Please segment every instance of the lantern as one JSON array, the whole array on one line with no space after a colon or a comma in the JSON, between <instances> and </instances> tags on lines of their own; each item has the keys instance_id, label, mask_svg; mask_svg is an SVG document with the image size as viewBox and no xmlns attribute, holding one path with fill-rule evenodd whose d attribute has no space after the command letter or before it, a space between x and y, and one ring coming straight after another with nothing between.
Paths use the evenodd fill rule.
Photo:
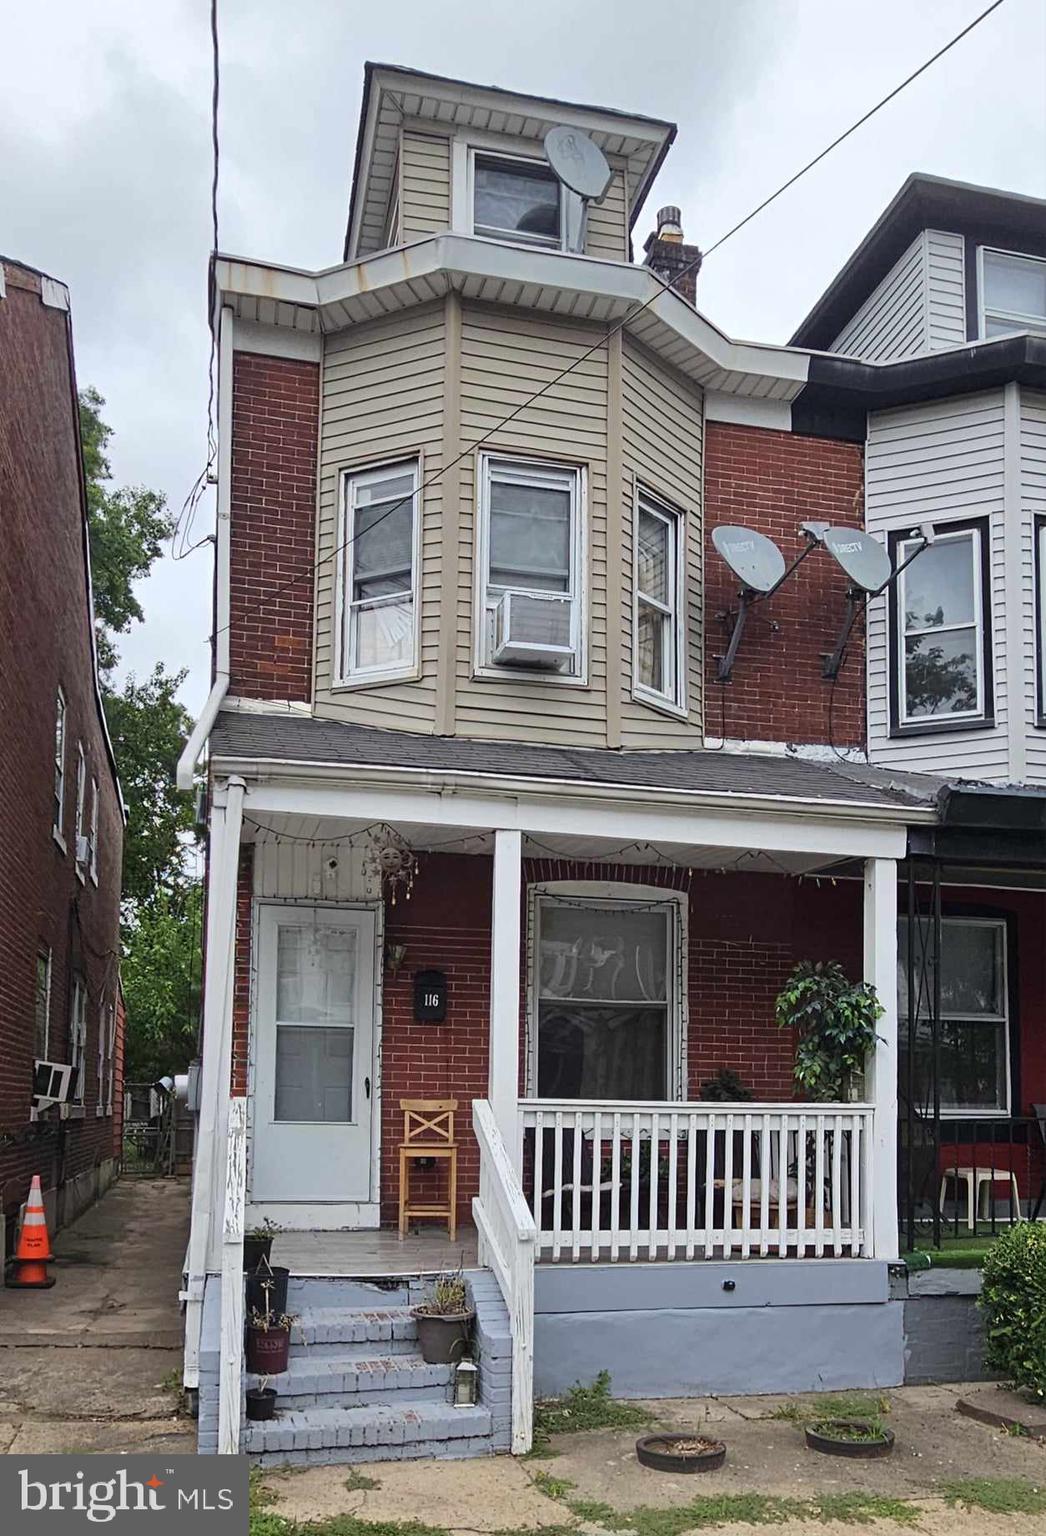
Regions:
<instances>
[{"instance_id":1,"label":"lantern","mask_svg":"<svg viewBox=\"0 0 1046 1536\"><path fill-rule=\"evenodd\" d=\"M478 1368L470 1358L463 1358L457 1365L454 1372L453 1397L453 1405L459 1407L476 1405L478 1392Z\"/></svg>"}]
</instances>

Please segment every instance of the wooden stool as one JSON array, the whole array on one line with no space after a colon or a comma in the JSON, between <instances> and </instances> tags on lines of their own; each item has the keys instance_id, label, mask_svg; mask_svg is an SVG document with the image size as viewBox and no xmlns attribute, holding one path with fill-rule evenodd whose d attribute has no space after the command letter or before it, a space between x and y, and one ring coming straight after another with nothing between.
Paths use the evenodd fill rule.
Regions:
<instances>
[{"instance_id":1,"label":"wooden stool","mask_svg":"<svg viewBox=\"0 0 1046 1536\"><path fill-rule=\"evenodd\" d=\"M451 1242L456 1238L457 1148L454 1136L454 1114L458 1106L458 1100L403 1099L399 1102L404 1115L403 1139L399 1148L399 1237L405 1237L411 1217L436 1216L446 1218ZM409 1175L410 1159L439 1158L448 1160L448 1187L446 1204L415 1205L410 1202Z\"/></svg>"}]
</instances>

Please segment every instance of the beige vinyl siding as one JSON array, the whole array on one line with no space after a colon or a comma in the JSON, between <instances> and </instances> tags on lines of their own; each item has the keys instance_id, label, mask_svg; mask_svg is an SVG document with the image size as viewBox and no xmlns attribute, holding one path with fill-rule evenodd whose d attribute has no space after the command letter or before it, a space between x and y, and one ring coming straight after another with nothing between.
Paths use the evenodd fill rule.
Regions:
<instances>
[{"instance_id":1,"label":"beige vinyl siding","mask_svg":"<svg viewBox=\"0 0 1046 1536\"><path fill-rule=\"evenodd\" d=\"M921 232L832 343L829 350L872 359L890 360L915 355L927 349L926 297L926 234Z\"/></svg>"},{"instance_id":2,"label":"beige vinyl siding","mask_svg":"<svg viewBox=\"0 0 1046 1536\"><path fill-rule=\"evenodd\" d=\"M657 361L639 344L625 336L622 349L622 482L620 492L623 504L619 574L622 584L622 629L620 663L622 745L627 748L692 747L700 745L702 709L702 486L703 400L701 390ZM632 697L633 624L634 504L637 484L660 496L683 512L685 550L684 615L687 663L687 720Z\"/></svg>"},{"instance_id":3,"label":"beige vinyl siding","mask_svg":"<svg viewBox=\"0 0 1046 1536\"><path fill-rule=\"evenodd\" d=\"M433 730L440 603L442 484L438 480L424 492L420 585L420 678L339 690L334 687L336 558L340 481L343 470L420 454L422 479L432 478L441 468L442 412L444 369L444 311L438 304L327 337L324 354L320 452L319 561L317 576L316 660L316 713L375 726L420 731Z\"/></svg>"},{"instance_id":4,"label":"beige vinyl siding","mask_svg":"<svg viewBox=\"0 0 1046 1536\"><path fill-rule=\"evenodd\" d=\"M628 223L625 172L619 168L614 168L611 185L602 204L592 204L589 209L585 246L585 253L590 256L622 262L628 261Z\"/></svg>"},{"instance_id":5,"label":"beige vinyl siding","mask_svg":"<svg viewBox=\"0 0 1046 1536\"><path fill-rule=\"evenodd\" d=\"M405 243L449 229L451 221L451 155L449 138L443 135L422 133L413 129L404 129L401 138L401 154L399 171L400 199L400 240Z\"/></svg>"},{"instance_id":6,"label":"beige vinyl siding","mask_svg":"<svg viewBox=\"0 0 1046 1536\"><path fill-rule=\"evenodd\" d=\"M1046 516L1046 395L1022 389L1020 393L1019 441L1021 570L1022 574L1022 628L1024 636L1024 653L1030 674L1027 686L1027 716L1026 753L1028 782L1046 785L1046 730L1035 724L1037 712L1036 669L1042 666L1041 641L1037 628L1035 549L1035 519ZM1039 599L1046 603L1046 592L1042 592Z\"/></svg>"},{"instance_id":7,"label":"beige vinyl siding","mask_svg":"<svg viewBox=\"0 0 1046 1536\"><path fill-rule=\"evenodd\" d=\"M925 232L926 248L927 345L930 350L960 346L966 342L965 276L965 243L962 235L929 229Z\"/></svg>"},{"instance_id":8,"label":"beige vinyl siding","mask_svg":"<svg viewBox=\"0 0 1046 1536\"><path fill-rule=\"evenodd\" d=\"M995 727L890 738L887 600L885 596L869 604L867 653L869 754L873 762L968 777L1007 778L1009 761L1007 723L1008 719L1005 542L1006 470L1004 398L1002 390L870 414L866 456L866 518L869 531L885 543L889 530L914 528L924 521L949 522L977 516L989 518L989 551Z\"/></svg>"},{"instance_id":9,"label":"beige vinyl siding","mask_svg":"<svg viewBox=\"0 0 1046 1536\"><path fill-rule=\"evenodd\" d=\"M527 679L509 673L488 678L474 676L474 599L477 533L475 494L478 453L469 453L462 464L459 539L458 632L456 655L456 722L458 734L496 739L542 740L553 743L598 746L606 744L607 628L606 624L607 350L601 347L566 379L482 445L488 451L584 466L587 472L587 496L584 510L587 550L587 684ZM595 328L467 304L462 316L461 431L463 446L473 443L586 350L601 333Z\"/></svg>"}]
</instances>

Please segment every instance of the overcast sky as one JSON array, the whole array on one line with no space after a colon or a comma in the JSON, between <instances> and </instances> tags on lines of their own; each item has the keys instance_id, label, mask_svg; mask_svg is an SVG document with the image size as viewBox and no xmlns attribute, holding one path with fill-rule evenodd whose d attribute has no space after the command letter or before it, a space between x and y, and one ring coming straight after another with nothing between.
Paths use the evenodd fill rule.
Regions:
<instances>
[{"instance_id":1,"label":"overcast sky","mask_svg":"<svg viewBox=\"0 0 1046 1536\"><path fill-rule=\"evenodd\" d=\"M340 260L364 61L370 58L516 89L663 116L680 124L677 139L637 229L639 247L658 206L680 204L687 238L705 247L983 8L985 0L691 0L404 0L387 6L331 0L219 0L222 55L220 246L225 250L309 268ZM5 6L0 51L0 250L65 280L71 287L79 380L106 396L116 478L160 488L177 509L203 463L208 349L205 291L209 230L210 45L207 0L38 0L38 5ZM734 336L779 342L786 338L912 169L1046 196L1046 0L1010 0L897 101L709 260L698 281L701 310ZM195 711L207 691L211 564L208 546L178 565L165 558L141 590L147 621L121 643L125 667L145 673L156 660L191 671L182 696ZM213 522L213 492L201 514L201 526Z\"/></svg>"}]
</instances>

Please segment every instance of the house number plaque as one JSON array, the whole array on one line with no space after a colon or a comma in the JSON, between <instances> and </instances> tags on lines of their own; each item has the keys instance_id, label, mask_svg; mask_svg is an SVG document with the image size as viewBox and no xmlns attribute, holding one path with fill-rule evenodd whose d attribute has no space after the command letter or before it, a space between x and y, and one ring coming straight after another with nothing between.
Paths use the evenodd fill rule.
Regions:
<instances>
[{"instance_id":1,"label":"house number plaque","mask_svg":"<svg viewBox=\"0 0 1046 1536\"><path fill-rule=\"evenodd\" d=\"M440 1023L445 1020L447 1008L447 978L444 972L436 970L421 970L414 974L414 1017L416 1022L427 1022Z\"/></svg>"}]
</instances>

